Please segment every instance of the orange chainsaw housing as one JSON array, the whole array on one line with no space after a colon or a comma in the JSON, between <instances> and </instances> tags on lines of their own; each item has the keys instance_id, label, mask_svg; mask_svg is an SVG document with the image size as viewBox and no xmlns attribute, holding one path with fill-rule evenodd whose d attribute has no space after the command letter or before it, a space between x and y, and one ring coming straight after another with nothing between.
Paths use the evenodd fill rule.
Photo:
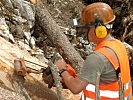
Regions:
<instances>
[{"instance_id":1,"label":"orange chainsaw housing","mask_svg":"<svg viewBox=\"0 0 133 100\"><path fill-rule=\"evenodd\" d=\"M74 69L68 64L66 64L66 68L70 75L74 77L74 78L78 76L77 75Z\"/></svg>"}]
</instances>

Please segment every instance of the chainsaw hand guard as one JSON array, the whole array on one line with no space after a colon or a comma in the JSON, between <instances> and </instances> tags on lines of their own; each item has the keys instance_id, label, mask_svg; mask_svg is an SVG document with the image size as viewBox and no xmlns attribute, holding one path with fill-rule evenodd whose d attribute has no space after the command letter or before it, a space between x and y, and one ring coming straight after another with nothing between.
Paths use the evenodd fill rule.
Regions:
<instances>
[{"instance_id":1,"label":"chainsaw hand guard","mask_svg":"<svg viewBox=\"0 0 133 100\"><path fill-rule=\"evenodd\" d=\"M50 67L46 67L48 68L44 69L42 77L43 77L43 81L47 84L48 84L48 88L52 88L53 84L54 86L54 81L52 73Z\"/></svg>"}]
</instances>

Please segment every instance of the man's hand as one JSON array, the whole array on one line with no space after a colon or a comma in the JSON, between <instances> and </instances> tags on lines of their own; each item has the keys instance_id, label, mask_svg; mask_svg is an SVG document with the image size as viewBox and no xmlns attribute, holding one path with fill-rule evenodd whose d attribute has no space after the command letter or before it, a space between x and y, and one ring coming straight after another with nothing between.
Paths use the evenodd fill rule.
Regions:
<instances>
[{"instance_id":1,"label":"man's hand","mask_svg":"<svg viewBox=\"0 0 133 100\"><path fill-rule=\"evenodd\" d=\"M55 62L55 64L58 68L59 70L64 69L66 68L66 64L64 60L59 60Z\"/></svg>"},{"instance_id":2,"label":"man's hand","mask_svg":"<svg viewBox=\"0 0 133 100\"><path fill-rule=\"evenodd\" d=\"M71 76L76 77L77 77L77 75L75 71L70 65L65 63L65 61L61 60L59 60L55 62L55 64L58 68L59 70L64 69L66 69L69 73Z\"/></svg>"}]
</instances>

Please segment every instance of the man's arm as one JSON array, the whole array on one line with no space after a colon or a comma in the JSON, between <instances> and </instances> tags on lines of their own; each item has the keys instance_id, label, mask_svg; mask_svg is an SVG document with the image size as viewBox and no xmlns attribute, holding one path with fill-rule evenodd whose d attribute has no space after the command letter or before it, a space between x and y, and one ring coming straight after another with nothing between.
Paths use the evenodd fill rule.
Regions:
<instances>
[{"instance_id":1,"label":"man's arm","mask_svg":"<svg viewBox=\"0 0 133 100\"><path fill-rule=\"evenodd\" d=\"M68 71L64 71L61 75L61 76L63 79L65 83L65 84L70 91L75 94L77 94L81 92L88 84L89 83L81 80L77 77L75 78L68 73Z\"/></svg>"}]
</instances>

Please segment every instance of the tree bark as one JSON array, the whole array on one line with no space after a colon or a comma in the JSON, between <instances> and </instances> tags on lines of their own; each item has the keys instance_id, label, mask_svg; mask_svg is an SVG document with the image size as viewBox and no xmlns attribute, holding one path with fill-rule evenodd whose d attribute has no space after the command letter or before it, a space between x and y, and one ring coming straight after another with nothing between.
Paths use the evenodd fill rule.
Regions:
<instances>
[{"instance_id":1,"label":"tree bark","mask_svg":"<svg viewBox=\"0 0 133 100\"><path fill-rule=\"evenodd\" d=\"M57 23L54 20L43 3L41 0L38 0L36 4L35 3L36 11L36 17L39 22L40 25L47 34L49 38L53 43L63 58L66 62L72 65L72 66L76 71L78 73L80 69L80 67L82 67L84 61L80 55L71 44L66 36L61 30Z\"/></svg>"},{"instance_id":2,"label":"tree bark","mask_svg":"<svg viewBox=\"0 0 133 100\"><path fill-rule=\"evenodd\" d=\"M24 57L24 59L29 59L27 60L31 61L35 63L38 63L44 66L46 66L46 64L41 62L37 59L33 57L31 57L29 53L23 50L21 50L16 46L13 45L7 41L0 37L0 86L10 91L15 92L21 94L25 97L26 100L41 100L39 99L48 100L57 100L57 96L56 93L51 90L52 89L47 88L46 84L42 81L42 75L40 74L28 74L24 77L18 76L14 74L14 60L21 58L19 57ZM25 61L26 66L36 69L40 69L40 67L36 65L30 64L32 63L26 63Z\"/></svg>"}]
</instances>

